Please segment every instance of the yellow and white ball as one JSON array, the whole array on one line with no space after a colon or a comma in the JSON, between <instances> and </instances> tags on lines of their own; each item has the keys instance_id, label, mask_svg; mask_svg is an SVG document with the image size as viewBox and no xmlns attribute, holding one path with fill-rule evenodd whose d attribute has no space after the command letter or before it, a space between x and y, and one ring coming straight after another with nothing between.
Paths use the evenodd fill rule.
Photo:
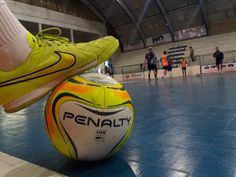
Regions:
<instances>
[{"instance_id":1,"label":"yellow and white ball","mask_svg":"<svg viewBox=\"0 0 236 177\"><path fill-rule=\"evenodd\" d=\"M132 103L129 95L122 85L113 79L105 75L99 74L91 73L87 74L77 75L65 81L55 88L50 95L46 104L45 111L45 122L48 133L52 143L59 152L66 156L77 160L88 161L100 160L109 157L118 151L126 142L130 136L134 122L134 112Z\"/></svg>"}]
</instances>

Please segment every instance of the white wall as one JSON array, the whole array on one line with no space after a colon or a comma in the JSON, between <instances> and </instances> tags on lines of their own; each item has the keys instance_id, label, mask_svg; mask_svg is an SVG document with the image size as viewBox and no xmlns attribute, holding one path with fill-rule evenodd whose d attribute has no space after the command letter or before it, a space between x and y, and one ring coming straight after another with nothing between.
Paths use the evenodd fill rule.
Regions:
<instances>
[{"instance_id":1,"label":"white wall","mask_svg":"<svg viewBox=\"0 0 236 177\"><path fill-rule=\"evenodd\" d=\"M78 17L73 16L50 10L43 8L22 3L10 0L6 0L6 2L9 8L19 20L21 20L46 24L54 26L62 27L80 31L87 32L95 34L102 36L106 35L107 33L105 25L99 22L94 21L85 19Z\"/></svg>"},{"instance_id":2,"label":"white wall","mask_svg":"<svg viewBox=\"0 0 236 177\"><path fill-rule=\"evenodd\" d=\"M233 32L224 34L217 35L204 37L195 39L182 41L174 43L164 44L166 45L157 46L153 47L153 51L154 51L158 59L161 58L162 52L169 49L171 47L177 46L180 45L186 45L191 46L193 47L195 51L195 55L200 55L213 53L215 49L216 45L217 46L223 51L229 51L236 50L236 32ZM137 50L124 53L118 53L116 57L116 60L113 60L114 67L115 66L122 66L126 65L139 64L144 62L144 57L148 50L146 49L140 49L142 50ZM189 52L186 52L187 55L189 55Z\"/></svg>"}]
</instances>

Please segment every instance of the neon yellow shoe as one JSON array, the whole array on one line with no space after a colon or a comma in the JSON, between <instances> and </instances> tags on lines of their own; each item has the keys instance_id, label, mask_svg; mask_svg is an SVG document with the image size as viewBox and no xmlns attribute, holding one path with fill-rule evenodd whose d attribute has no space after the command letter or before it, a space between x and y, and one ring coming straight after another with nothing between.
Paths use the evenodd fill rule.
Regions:
<instances>
[{"instance_id":1,"label":"neon yellow shoe","mask_svg":"<svg viewBox=\"0 0 236 177\"><path fill-rule=\"evenodd\" d=\"M61 31L57 28L50 28L41 32L35 36L29 33L27 36L29 44L32 50L27 59L26 62L16 69L9 72L4 72L0 71L0 103L6 112L15 112L22 109L38 100L49 92L62 81L73 75L80 73L101 63L108 59L115 52L119 45L117 40L113 37L109 36L86 43L77 43L79 44L70 43L67 38L60 37ZM51 30L56 30L60 32L56 35L50 35L45 33Z\"/></svg>"}]
</instances>

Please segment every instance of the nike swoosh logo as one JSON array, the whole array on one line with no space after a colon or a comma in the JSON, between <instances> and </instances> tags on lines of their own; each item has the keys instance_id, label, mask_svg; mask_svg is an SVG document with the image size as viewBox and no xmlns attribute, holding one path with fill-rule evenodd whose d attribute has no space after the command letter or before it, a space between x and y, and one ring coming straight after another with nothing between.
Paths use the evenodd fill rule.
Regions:
<instances>
[{"instance_id":1,"label":"nike swoosh logo","mask_svg":"<svg viewBox=\"0 0 236 177\"><path fill-rule=\"evenodd\" d=\"M10 79L6 81L0 82L0 87L8 86L11 85L35 79L53 74L66 70L73 67L76 63L76 58L74 54L56 51L55 54L59 55L58 60L57 60L53 63L37 70L32 72L25 75L20 76L13 78ZM65 57L64 55L68 55L67 56L70 60L67 59L66 61L62 59Z\"/></svg>"}]
</instances>

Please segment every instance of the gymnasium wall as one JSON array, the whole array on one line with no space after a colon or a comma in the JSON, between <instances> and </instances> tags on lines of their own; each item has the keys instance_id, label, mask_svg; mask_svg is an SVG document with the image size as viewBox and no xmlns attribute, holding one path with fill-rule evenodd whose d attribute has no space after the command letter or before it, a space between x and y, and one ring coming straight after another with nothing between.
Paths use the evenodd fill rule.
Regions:
<instances>
[{"instance_id":1,"label":"gymnasium wall","mask_svg":"<svg viewBox=\"0 0 236 177\"><path fill-rule=\"evenodd\" d=\"M176 43L171 43L163 45L153 47L153 51L154 51L158 59L161 58L162 53L164 50L168 50L170 47L174 47L184 45L192 46L193 47L195 51L195 55L213 54L214 50L217 45L222 51L229 51L236 50L236 32L229 32L229 33L214 35L190 40L180 41ZM144 57L147 51L148 51L146 47L146 49L137 50L123 53L118 52L113 58L113 65L116 66L122 66L126 65L139 64L144 62ZM189 51L187 51L186 53L187 57L189 55Z\"/></svg>"},{"instance_id":2,"label":"gymnasium wall","mask_svg":"<svg viewBox=\"0 0 236 177\"><path fill-rule=\"evenodd\" d=\"M209 24L209 34L213 35L216 34L225 33L232 32L236 30L236 19L234 18L232 19L225 20L219 21L218 21L214 23Z\"/></svg>"},{"instance_id":3,"label":"gymnasium wall","mask_svg":"<svg viewBox=\"0 0 236 177\"><path fill-rule=\"evenodd\" d=\"M7 5L17 18L24 21L31 22L53 26L56 26L74 30L94 34L101 36L103 36L107 34L106 27L103 23L96 21L90 20L83 18L70 15L52 10L48 10L48 9L23 3L10 0L6 0Z\"/></svg>"}]
</instances>

